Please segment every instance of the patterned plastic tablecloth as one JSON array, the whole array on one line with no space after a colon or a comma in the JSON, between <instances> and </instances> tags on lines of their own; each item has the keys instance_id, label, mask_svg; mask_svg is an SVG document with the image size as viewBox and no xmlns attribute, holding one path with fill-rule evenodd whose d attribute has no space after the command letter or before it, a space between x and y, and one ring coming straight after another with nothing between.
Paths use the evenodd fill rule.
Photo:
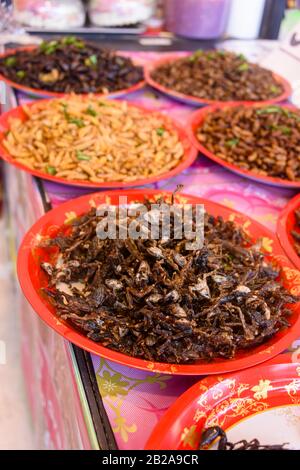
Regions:
<instances>
[{"instance_id":1,"label":"patterned plastic tablecloth","mask_svg":"<svg viewBox=\"0 0 300 470\"><path fill-rule=\"evenodd\" d=\"M156 424L163 414L178 396L194 383L199 380L199 376L176 376L156 374L149 371L142 371L122 366L94 355L91 356L100 392L118 445L120 449L142 449ZM257 220L274 231L279 212L286 203L294 194L292 190L281 189L253 182L232 173L200 155L195 163L181 174L171 179L152 184L147 187L168 190L174 190L178 184L184 184L184 192L203 197L222 204L240 211ZM188 116L195 109L167 98L147 87L142 90L128 95L126 99L140 104L146 107L167 113L173 118L185 124ZM91 191L68 186L45 182L45 188L51 202L54 207L66 200L76 197ZM129 54L142 62L158 58L158 53L135 53ZM300 344L300 340L291 345L291 349L296 349ZM18 98L22 103L28 100L24 95Z\"/></svg>"}]
</instances>

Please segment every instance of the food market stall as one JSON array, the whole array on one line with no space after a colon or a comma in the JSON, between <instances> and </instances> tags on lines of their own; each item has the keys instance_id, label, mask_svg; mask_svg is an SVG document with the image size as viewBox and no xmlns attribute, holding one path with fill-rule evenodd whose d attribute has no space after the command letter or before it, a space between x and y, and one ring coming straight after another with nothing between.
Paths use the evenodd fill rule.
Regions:
<instances>
[{"instance_id":1,"label":"food market stall","mask_svg":"<svg viewBox=\"0 0 300 470\"><path fill-rule=\"evenodd\" d=\"M67 340L72 338L68 329L60 336L54 329L60 330L61 320L56 318L56 327L51 328L42 321L17 287L22 334L22 362L34 425L37 448L50 449L144 449L156 425L179 396L197 382L210 366L204 366L202 374L190 372L180 364L172 363L160 368L154 360L145 360L142 369L132 358L127 361L127 365L92 352L89 345L84 349ZM229 170L234 158L229 154L229 164L222 158L210 158L219 151L210 147L207 159L202 137L201 157L195 160L195 154L181 171L175 171L167 178L157 178L155 182L131 185L142 187L143 191L158 190L158 194L167 191L175 191L179 184L184 186L183 193L203 198L226 207L224 218L231 220L238 219L243 228L251 231L249 217L271 230L270 236L257 226L252 229L263 233L261 250L265 254L280 257L293 295L300 295L299 273L282 250L274 235L279 215L290 199L296 194L299 183L291 182L295 175L290 173L270 175L263 168L261 174L249 175L252 168L235 165L235 172ZM21 171L22 166L8 163L8 158L4 166L8 223L10 228L10 246L13 258L17 260L17 251L26 232L46 213L53 208L58 208L65 202L97 191L96 185L74 185L55 182L57 172L48 171L44 178L33 176L34 171ZM151 75L153 65L165 60L165 53L128 51L124 55L129 57L137 64L144 67L152 80L161 83L139 86L122 97L131 103L166 114L186 129L191 121L191 114L196 120L195 99L185 90L174 90L170 93L163 77ZM272 339L268 347L259 346L259 350L244 357L242 367L226 366L215 370L218 374L256 365L269 359L275 363L298 363L299 342L296 323L285 334L279 346ZM280 96L280 101L289 97L291 91L283 78L276 78L276 83L268 83L269 97L264 89L256 100L265 101L264 107L272 106L272 98ZM18 105L29 105L34 98L25 93L8 88L8 99L4 110L8 111ZM173 52L171 57L185 61L187 55L193 61L202 60L199 53ZM184 441L189 448L194 448L195 428L185 429ZM67 222L72 222L76 215L76 204L72 210L66 210L64 216ZM239 143L233 135L227 135L227 147L230 151ZM241 73L249 68L245 57L241 55L238 65ZM292 132L285 123L276 123L287 137ZM194 137L203 136L198 115L194 129L199 131ZM275 186L268 186L268 178L280 179L282 183ZM19 274L27 276L25 261L19 264ZM252 415L254 410L250 408L241 410L240 416ZM66 119L70 121L70 104L64 111ZM159 127L158 136L162 138L166 127ZM297 397L299 393L299 381L294 383ZM249 101L249 95L233 101ZM7 132L2 121L1 133ZM104 184L97 189L106 192ZM86 158L86 154L80 153L80 159ZM91 107L90 117L95 118ZM244 219L234 211L244 214ZM77 128L81 122L77 116ZM262 77L265 84L268 77ZM247 377L247 369L242 373ZM223 52L218 55L223 59ZM185 97L179 96L184 91Z\"/></svg>"}]
</instances>

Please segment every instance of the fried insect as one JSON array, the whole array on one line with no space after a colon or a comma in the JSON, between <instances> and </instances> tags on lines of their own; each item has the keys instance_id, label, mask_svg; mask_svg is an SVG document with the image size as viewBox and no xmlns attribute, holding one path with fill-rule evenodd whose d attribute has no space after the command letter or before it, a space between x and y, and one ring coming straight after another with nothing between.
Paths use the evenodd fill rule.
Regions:
<instances>
[{"instance_id":1,"label":"fried insect","mask_svg":"<svg viewBox=\"0 0 300 470\"><path fill-rule=\"evenodd\" d=\"M282 444L268 445L264 445L260 444L259 440L255 438L250 441L245 440L241 440L235 443L229 442L225 431L221 427L217 426L206 428L202 434L201 440L199 448L201 450L205 449L211 445L216 439L219 439L218 444L217 450L263 450L267 451L280 450L289 450L285 447L287 443Z\"/></svg>"}]
</instances>

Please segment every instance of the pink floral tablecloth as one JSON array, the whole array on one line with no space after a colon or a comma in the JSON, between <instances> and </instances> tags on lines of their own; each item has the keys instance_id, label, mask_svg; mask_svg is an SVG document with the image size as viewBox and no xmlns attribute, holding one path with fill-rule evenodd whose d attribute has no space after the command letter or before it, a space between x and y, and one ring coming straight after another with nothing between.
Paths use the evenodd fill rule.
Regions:
<instances>
[{"instance_id":1,"label":"pink floral tablecloth","mask_svg":"<svg viewBox=\"0 0 300 470\"><path fill-rule=\"evenodd\" d=\"M142 449L156 424L163 414L178 396L199 379L199 377L162 375L121 366L117 364L92 355L92 360L100 393L118 445L120 449ZM198 160L188 169L178 176L149 186L150 188L175 189L178 183L184 184L184 192L204 197L240 211L257 220L274 231L279 212L289 199L294 195L293 191L273 187L256 183L234 174L203 157L199 156ZM141 91L128 95L127 99L153 109L160 110L167 113L184 124L188 116L195 109L169 99L157 92L147 87ZM91 191L68 186L45 182L44 186L52 205L55 206L66 200L82 195ZM131 53L137 60L144 62L158 57L159 53ZM291 347L293 351L300 346L300 341L296 341ZM20 96L20 102L28 101L28 97Z\"/></svg>"}]
</instances>

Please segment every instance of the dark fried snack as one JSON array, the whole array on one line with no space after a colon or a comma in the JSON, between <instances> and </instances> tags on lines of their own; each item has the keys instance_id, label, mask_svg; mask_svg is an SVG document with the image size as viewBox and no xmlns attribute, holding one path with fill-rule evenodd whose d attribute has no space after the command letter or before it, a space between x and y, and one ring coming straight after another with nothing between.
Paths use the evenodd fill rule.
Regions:
<instances>
[{"instance_id":1,"label":"dark fried snack","mask_svg":"<svg viewBox=\"0 0 300 470\"><path fill-rule=\"evenodd\" d=\"M60 39L43 42L40 46L28 51L19 51L0 60L0 73L5 77L17 83L31 88L60 93L87 93L91 92L105 94L128 88L143 80L143 67L135 66L130 58L124 57L78 38L68 36Z\"/></svg>"},{"instance_id":2,"label":"dark fried snack","mask_svg":"<svg viewBox=\"0 0 300 470\"><path fill-rule=\"evenodd\" d=\"M88 212L74 221L66 234L63 230L55 238L43 241L43 247L47 250L57 249L59 253L57 264L42 263L41 266L48 276L48 285L44 290L54 307L58 316L74 326L91 339L104 346L131 356L153 361L172 363L194 363L201 359L207 361L220 357L230 359L240 350L257 346L271 337L284 327L289 327L287 318L291 313L286 304L298 301L277 280L278 272L270 265L265 262L263 254L259 250L259 242L253 245L244 231L233 222L209 215L205 215L205 245L199 250L186 250L186 239L174 239L174 220L171 216L171 239L112 239L100 240L96 234L96 226L102 219L93 208Z\"/></svg>"},{"instance_id":3,"label":"dark fried snack","mask_svg":"<svg viewBox=\"0 0 300 470\"><path fill-rule=\"evenodd\" d=\"M240 106L223 108L207 114L204 121L196 132L196 137L203 146L215 155L225 161L255 174L280 178L291 181L300 181L300 113L298 109L291 109L274 105L261 107L250 107Z\"/></svg>"},{"instance_id":4,"label":"dark fried snack","mask_svg":"<svg viewBox=\"0 0 300 470\"><path fill-rule=\"evenodd\" d=\"M204 430L202 434L199 450L205 449L215 441L215 439L219 439L218 444L217 450L237 450L241 451L256 450L272 451L276 450L289 450L284 446L288 445L286 443L282 444L268 445L264 445L260 444L259 440L255 438L250 441L242 440L235 443L229 442L225 431L221 427L217 426L213 426Z\"/></svg>"},{"instance_id":5,"label":"dark fried snack","mask_svg":"<svg viewBox=\"0 0 300 470\"><path fill-rule=\"evenodd\" d=\"M258 65L248 62L242 54L237 54L221 50L213 51L208 51L198 50L190 56L173 60L160 65L151 72L151 76L158 84L183 94L193 96L200 99L220 101L260 101L274 98L282 94L283 90L282 86L274 77L271 71L263 68Z\"/></svg>"}]
</instances>

